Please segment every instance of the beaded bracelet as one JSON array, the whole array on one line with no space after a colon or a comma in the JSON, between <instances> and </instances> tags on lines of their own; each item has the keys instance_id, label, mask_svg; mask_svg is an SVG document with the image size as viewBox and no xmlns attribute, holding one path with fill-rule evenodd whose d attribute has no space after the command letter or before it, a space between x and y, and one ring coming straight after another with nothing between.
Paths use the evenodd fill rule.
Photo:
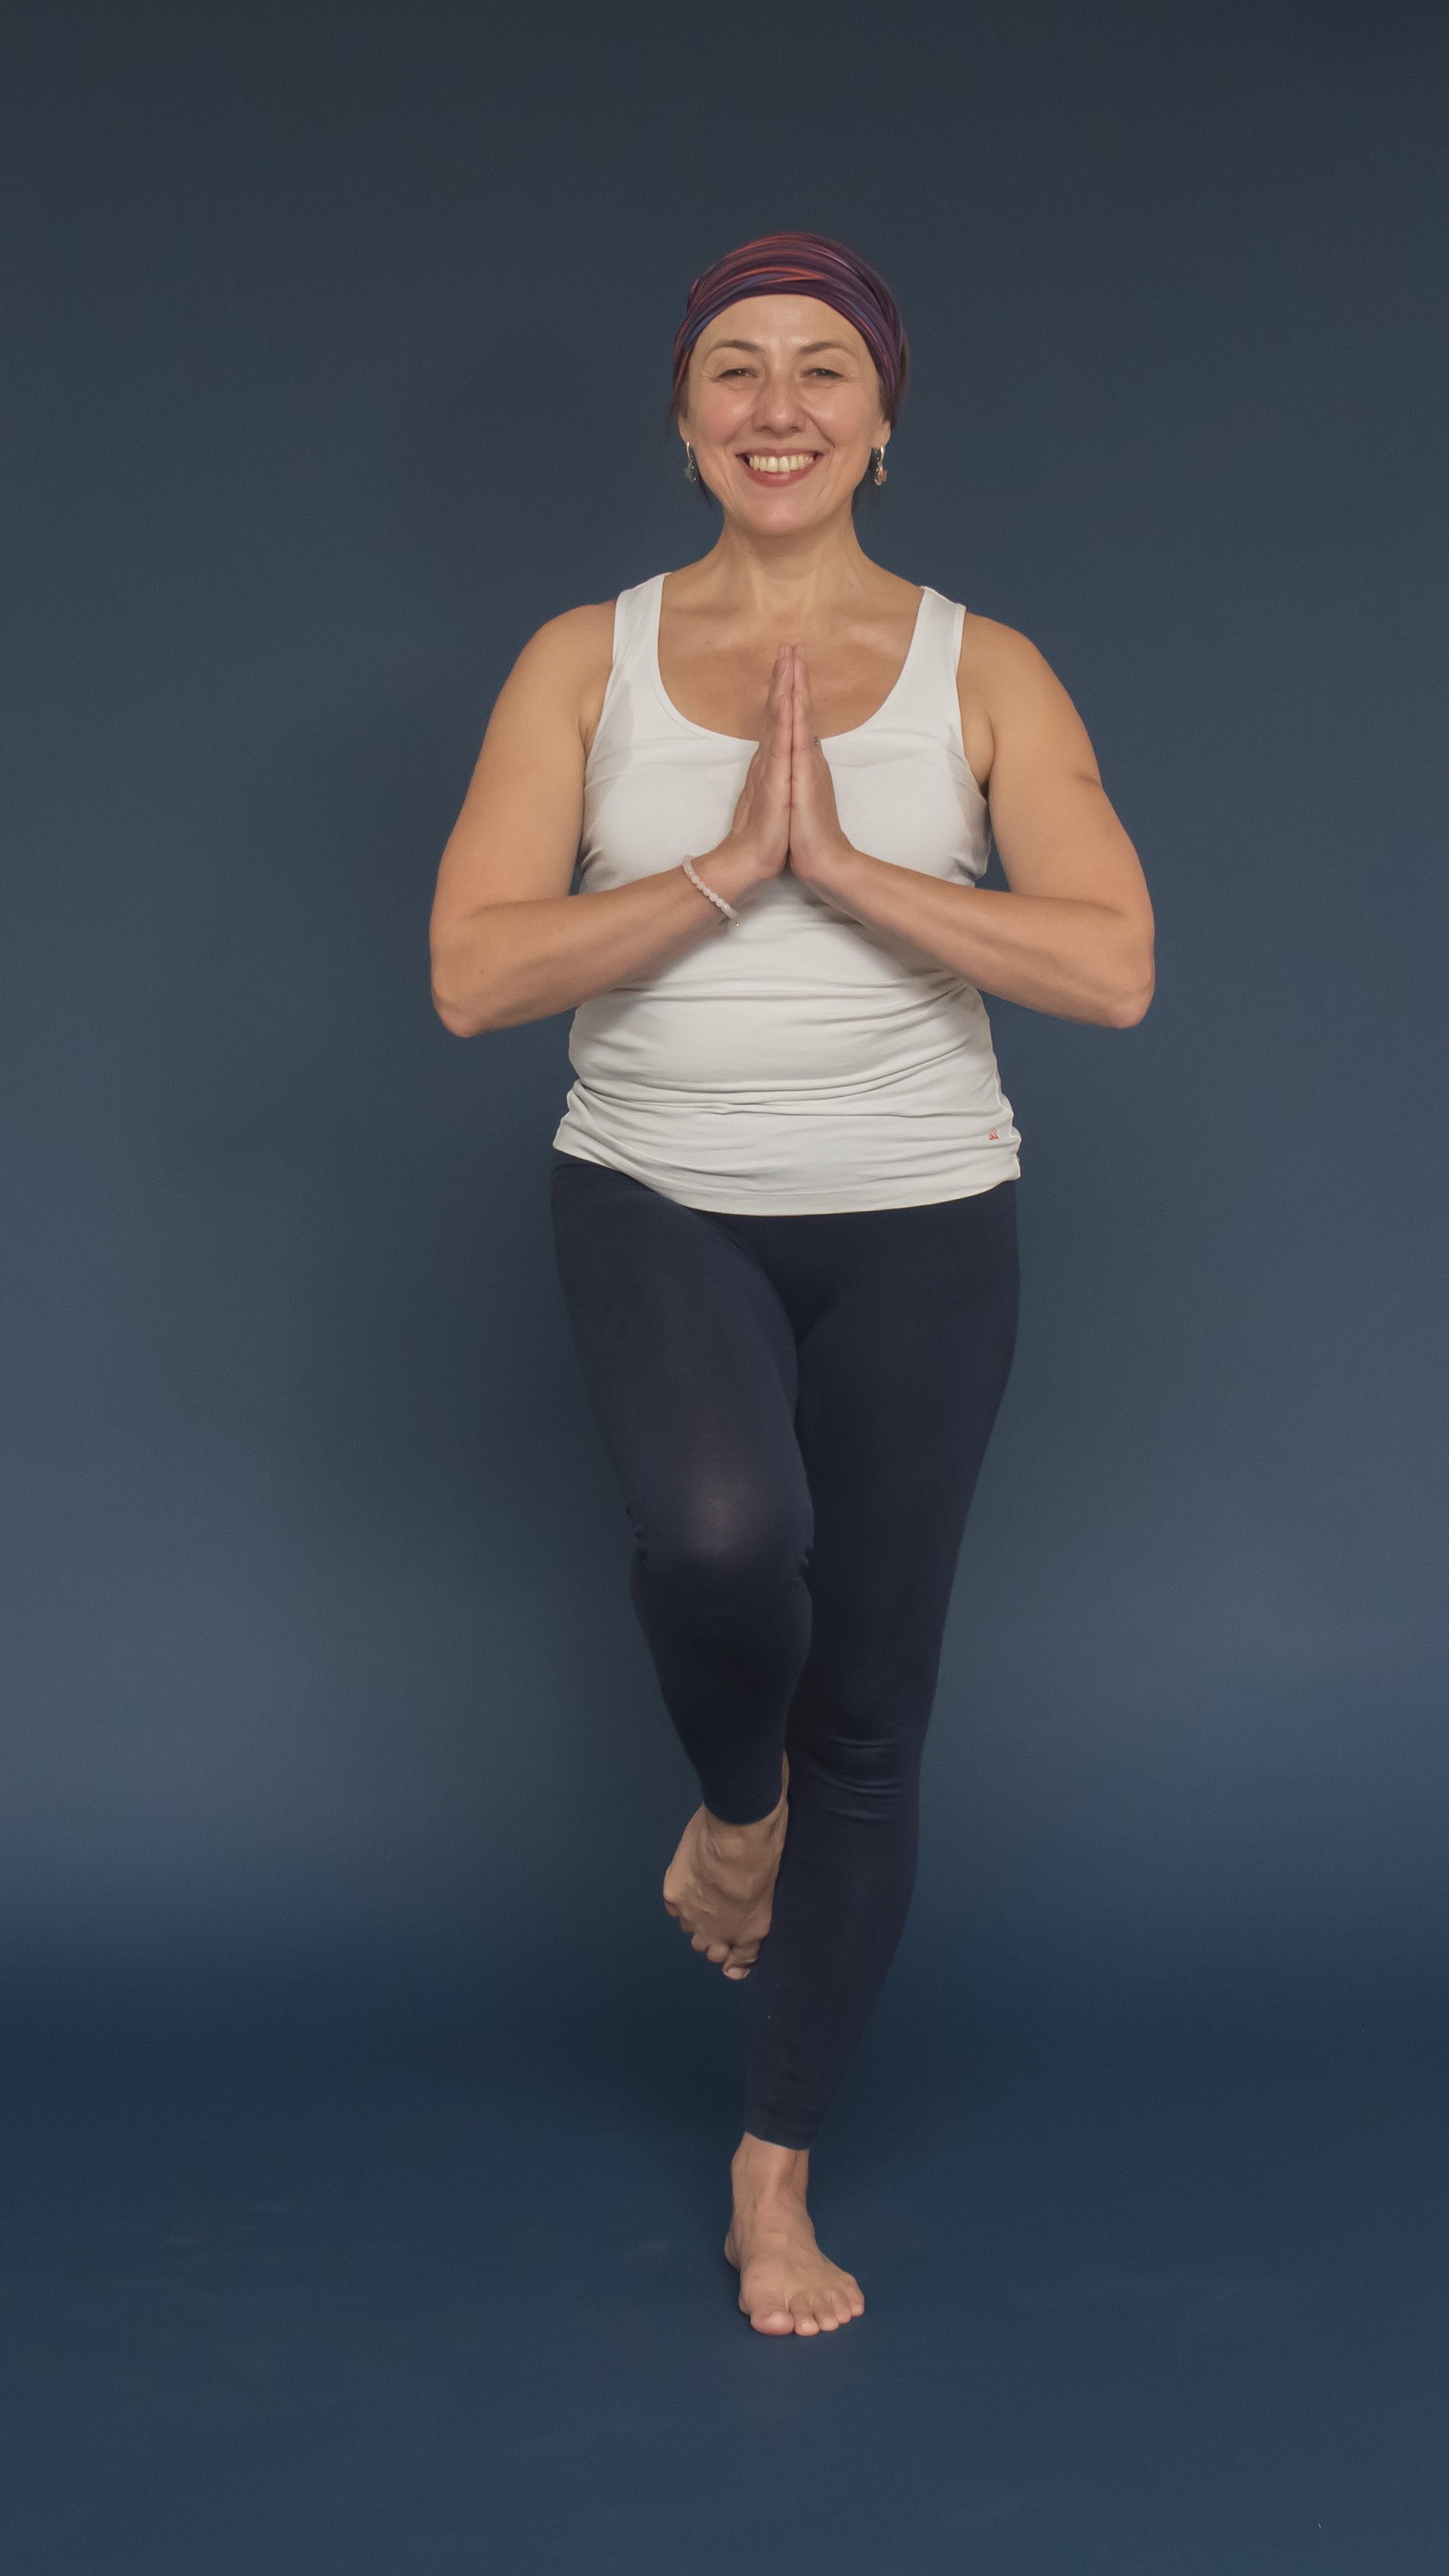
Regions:
<instances>
[{"instance_id":1,"label":"beaded bracelet","mask_svg":"<svg viewBox=\"0 0 1449 2576\"><path fill-rule=\"evenodd\" d=\"M736 923L739 918L738 911L698 876L691 861L686 857L681 863L688 880L717 907L730 923Z\"/></svg>"}]
</instances>

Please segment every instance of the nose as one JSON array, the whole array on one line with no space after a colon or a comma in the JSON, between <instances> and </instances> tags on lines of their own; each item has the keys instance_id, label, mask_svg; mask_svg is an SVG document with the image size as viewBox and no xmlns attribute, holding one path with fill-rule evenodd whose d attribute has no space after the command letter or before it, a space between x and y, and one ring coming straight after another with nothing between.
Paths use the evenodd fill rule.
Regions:
<instances>
[{"instance_id":1,"label":"nose","mask_svg":"<svg viewBox=\"0 0 1449 2576\"><path fill-rule=\"evenodd\" d=\"M803 409L798 389L788 369L772 370L757 407L756 418L760 428L777 433L785 433L800 426L803 418Z\"/></svg>"}]
</instances>

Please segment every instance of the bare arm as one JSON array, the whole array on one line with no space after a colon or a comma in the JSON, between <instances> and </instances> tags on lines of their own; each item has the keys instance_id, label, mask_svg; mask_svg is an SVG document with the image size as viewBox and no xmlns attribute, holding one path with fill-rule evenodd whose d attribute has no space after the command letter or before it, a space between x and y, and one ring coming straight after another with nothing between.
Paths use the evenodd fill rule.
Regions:
<instances>
[{"instance_id":1,"label":"bare arm","mask_svg":"<svg viewBox=\"0 0 1449 2576\"><path fill-rule=\"evenodd\" d=\"M591 607L570 612L541 629L525 648L497 701L464 806L443 854L430 927L434 1005L448 1030L463 1036L547 1016L658 969L703 938L727 928L725 918L677 867L585 899L569 897L581 829L586 727L596 716L609 666L612 609ZM708 882L733 905L747 900L754 887L783 866L788 844L790 742L780 665L771 686L765 730L727 839L697 865Z\"/></svg>"},{"instance_id":2,"label":"bare arm","mask_svg":"<svg viewBox=\"0 0 1449 2576\"><path fill-rule=\"evenodd\" d=\"M825 757L814 744L807 675L798 668L793 731L791 865L853 917L904 939L989 993L1056 1016L1114 1027L1132 1026L1144 1016L1154 989L1152 908L1136 851L1106 797L1087 733L1068 695L1034 647L1008 629L972 619L963 644L962 691L987 712L993 744L988 783L993 829L1009 891L966 887L859 853L841 835Z\"/></svg>"}]
</instances>

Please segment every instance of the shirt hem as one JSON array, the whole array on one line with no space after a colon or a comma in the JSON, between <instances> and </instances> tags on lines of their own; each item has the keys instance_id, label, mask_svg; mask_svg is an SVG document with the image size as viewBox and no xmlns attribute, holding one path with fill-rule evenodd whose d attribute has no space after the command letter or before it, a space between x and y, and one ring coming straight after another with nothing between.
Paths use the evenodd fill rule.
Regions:
<instances>
[{"instance_id":1,"label":"shirt hem","mask_svg":"<svg viewBox=\"0 0 1449 2576\"><path fill-rule=\"evenodd\" d=\"M916 1206L937 1205L982 1194L1009 1179L1020 1178L1020 1158L1013 1150L989 1179L954 1179L903 1191L899 1185L855 1191L844 1197L836 1191L812 1191L793 1188L773 1193L721 1183L672 1187L658 1174L561 1141L562 1131L554 1138L554 1150L566 1157L618 1172L677 1204L702 1212L746 1216L884 1212Z\"/></svg>"}]
</instances>

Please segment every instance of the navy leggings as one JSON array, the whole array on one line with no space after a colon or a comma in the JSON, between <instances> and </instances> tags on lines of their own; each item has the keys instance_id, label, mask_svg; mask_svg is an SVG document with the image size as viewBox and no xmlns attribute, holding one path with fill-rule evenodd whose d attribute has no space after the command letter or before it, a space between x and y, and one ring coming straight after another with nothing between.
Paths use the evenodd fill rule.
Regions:
<instances>
[{"instance_id":1,"label":"navy leggings","mask_svg":"<svg viewBox=\"0 0 1449 2576\"><path fill-rule=\"evenodd\" d=\"M631 1590L669 1713L698 1775L705 1807L726 1822L758 1821L779 1802L782 1750L789 1753L789 1818L770 1931L748 1980L747 2132L789 2148L807 2148L884 1982L907 1916L915 1871L919 1770L949 1599L970 1499L1009 1372L1018 1311L1015 1181L951 1201L882 1211L742 1217L691 1210L624 1174L554 1151L553 1212L562 1285L588 1384L625 1495L637 1543Z\"/></svg>"}]
</instances>

